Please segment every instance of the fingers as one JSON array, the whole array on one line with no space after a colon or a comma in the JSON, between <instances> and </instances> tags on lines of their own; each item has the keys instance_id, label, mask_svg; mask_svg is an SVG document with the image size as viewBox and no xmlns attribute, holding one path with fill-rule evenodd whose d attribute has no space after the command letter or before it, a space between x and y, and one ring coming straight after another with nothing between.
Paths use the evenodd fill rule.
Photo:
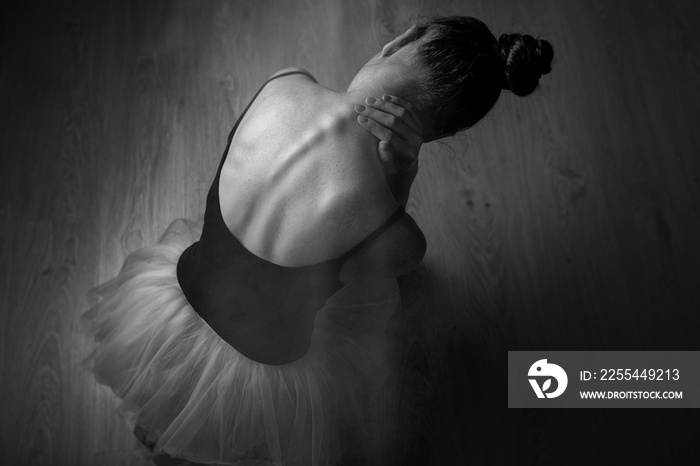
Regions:
<instances>
[{"instance_id":1,"label":"fingers","mask_svg":"<svg viewBox=\"0 0 700 466\"><path fill-rule=\"evenodd\" d=\"M396 136L396 133L380 124L376 121L368 118L360 114L357 120L362 127L380 140L379 148L380 156L384 162L388 162L392 161L398 166L403 167L412 164L417 156L417 152L414 145L413 146L402 138Z\"/></svg>"},{"instance_id":2,"label":"fingers","mask_svg":"<svg viewBox=\"0 0 700 466\"><path fill-rule=\"evenodd\" d=\"M392 139L400 139L395 137L392 131L375 120L371 119L364 115L360 114L357 119L361 126L381 141L392 142Z\"/></svg>"},{"instance_id":3,"label":"fingers","mask_svg":"<svg viewBox=\"0 0 700 466\"><path fill-rule=\"evenodd\" d=\"M369 118L394 131L397 135L413 145L420 145L423 143L422 136L422 126L420 121L412 110L409 103L393 96L385 96L383 100L378 100L369 96L366 101L367 105L355 105L356 112ZM394 101L384 100L386 99L395 99Z\"/></svg>"},{"instance_id":4,"label":"fingers","mask_svg":"<svg viewBox=\"0 0 700 466\"><path fill-rule=\"evenodd\" d=\"M415 136L414 132L398 117L392 114L368 106L360 105L356 105L355 110L358 114L366 117L378 123L382 126L394 133L401 139L408 140ZM381 138L379 138L385 140L387 139Z\"/></svg>"},{"instance_id":5,"label":"fingers","mask_svg":"<svg viewBox=\"0 0 700 466\"><path fill-rule=\"evenodd\" d=\"M380 140L379 153L381 160L389 166L391 172L404 172L414 167L423 143L421 123L410 103L396 96L384 95L381 100L369 96L366 100L366 105L356 105L355 110L358 114L357 122L367 131Z\"/></svg>"},{"instance_id":6,"label":"fingers","mask_svg":"<svg viewBox=\"0 0 700 466\"><path fill-rule=\"evenodd\" d=\"M386 108L391 113L399 117L404 117L406 120L408 125L420 134L422 134L422 124L415 112L411 103L399 97L385 94L380 102L386 102L387 104ZM401 114L391 112L391 110L395 110Z\"/></svg>"},{"instance_id":7,"label":"fingers","mask_svg":"<svg viewBox=\"0 0 700 466\"><path fill-rule=\"evenodd\" d=\"M400 154L411 154L413 151L411 145L399 136L398 138L395 132L374 120L359 114L358 121L361 126L380 140L390 145L393 152Z\"/></svg>"}]
</instances>

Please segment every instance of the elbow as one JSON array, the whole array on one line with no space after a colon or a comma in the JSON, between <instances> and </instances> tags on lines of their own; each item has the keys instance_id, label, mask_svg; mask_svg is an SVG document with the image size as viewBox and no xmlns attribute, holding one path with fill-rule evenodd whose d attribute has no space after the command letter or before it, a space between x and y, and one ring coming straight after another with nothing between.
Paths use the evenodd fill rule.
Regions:
<instances>
[{"instance_id":1,"label":"elbow","mask_svg":"<svg viewBox=\"0 0 700 466\"><path fill-rule=\"evenodd\" d=\"M426 254L427 250L427 240L422 231L416 240L415 249L416 252L415 255L414 263L411 270L419 266L423 260Z\"/></svg>"},{"instance_id":2,"label":"elbow","mask_svg":"<svg viewBox=\"0 0 700 466\"><path fill-rule=\"evenodd\" d=\"M422 232L418 231L417 234L411 235L410 239L404 243L404 250L402 254L400 254L400 263L394 268L398 271L397 276L405 275L419 266L424 258L427 251L427 240Z\"/></svg>"}]
</instances>

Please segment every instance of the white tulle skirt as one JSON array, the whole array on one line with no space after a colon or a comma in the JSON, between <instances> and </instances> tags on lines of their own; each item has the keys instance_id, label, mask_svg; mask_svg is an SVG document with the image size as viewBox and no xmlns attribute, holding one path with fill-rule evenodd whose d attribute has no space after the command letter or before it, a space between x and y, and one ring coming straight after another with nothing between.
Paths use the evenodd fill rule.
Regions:
<instances>
[{"instance_id":1,"label":"white tulle skirt","mask_svg":"<svg viewBox=\"0 0 700 466\"><path fill-rule=\"evenodd\" d=\"M96 346L86 361L99 382L109 387L118 398L120 410L130 427L145 432L154 454L164 454L198 463L241 465L293 465L316 466L338 464L341 454L341 433L345 428L361 427L373 398L386 381L388 372L388 341L384 326L400 302L396 279L343 288L331 297L317 315L310 350L302 359L286 365L268 365L248 359L220 338L198 315L187 302L175 276L177 260L184 249L199 238L202 226L181 219L172 223L157 245L135 251L128 256L118 276L95 289L102 300L84 315L96 340Z\"/></svg>"}]
</instances>

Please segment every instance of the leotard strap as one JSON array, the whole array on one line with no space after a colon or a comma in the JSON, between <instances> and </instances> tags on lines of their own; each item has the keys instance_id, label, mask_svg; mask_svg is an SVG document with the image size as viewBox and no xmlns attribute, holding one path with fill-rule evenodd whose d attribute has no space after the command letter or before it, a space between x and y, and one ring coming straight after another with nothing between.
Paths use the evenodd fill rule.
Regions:
<instances>
[{"instance_id":1,"label":"leotard strap","mask_svg":"<svg viewBox=\"0 0 700 466\"><path fill-rule=\"evenodd\" d=\"M380 225L376 229L347 252L337 259L338 261L342 261L355 254L372 242L395 223L404 213L404 207L400 205L395 212Z\"/></svg>"},{"instance_id":2,"label":"leotard strap","mask_svg":"<svg viewBox=\"0 0 700 466\"><path fill-rule=\"evenodd\" d=\"M229 148L232 142L235 133L240 123L253 103L268 83L276 79L296 74L302 74L308 77L317 83L316 79L312 75L305 71L299 70L294 70L286 72L274 76L265 81L252 98L238 118L230 132L227 139L227 146L221 159L217 172L215 183L218 184L218 178L227 156Z\"/></svg>"}]
</instances>

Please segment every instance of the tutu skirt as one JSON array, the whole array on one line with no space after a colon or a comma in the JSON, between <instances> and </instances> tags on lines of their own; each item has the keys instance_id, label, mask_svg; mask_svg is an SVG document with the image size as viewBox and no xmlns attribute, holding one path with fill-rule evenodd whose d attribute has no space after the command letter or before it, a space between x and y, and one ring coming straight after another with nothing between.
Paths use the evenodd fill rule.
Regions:
<instances>
[{"instance_id":1,"label":"tutu skirt","mask_svg":"<svg viewBox=\"0 0 700 466\"><path fill-rule=\"evenodd\" d=\"M344 287L334 294L317 314L309 353L297 361L282 365L269 365L248 359L219 337L199 316L188 303L177 281L176 266L180 254L201 235L201 225L180 219L173 222L156 246L137 250L128 256L118 276L95 289L101 300L84 315L97 344L85 362L98 381L110 388L117 398L120 411L132 430L143 431L154 455L164 454L198 463L241 465L293 465L316 466L338 464L341 454L341 432L347 428L361 428L374 396L388 378L388 342L385 330L387 321L400 302L396 279Z\"/></svg>"}]
</instances>

